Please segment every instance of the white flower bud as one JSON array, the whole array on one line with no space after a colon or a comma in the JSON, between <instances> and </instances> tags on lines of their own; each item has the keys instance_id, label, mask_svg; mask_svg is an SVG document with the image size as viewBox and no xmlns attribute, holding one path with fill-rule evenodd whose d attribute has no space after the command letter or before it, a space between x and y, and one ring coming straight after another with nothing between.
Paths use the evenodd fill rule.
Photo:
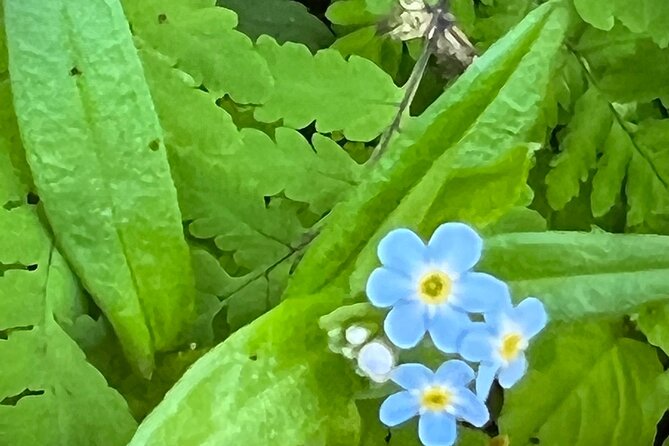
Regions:
<instances>
[{"instance_id":1,"label":"white flower bud","mask_svg":"<svg viewBox=\"0 0 669 446\"><path fill-rule=\"evenodd\" d=\"M345 333L345 337L347 342L353 346L357 346L361 345L366 342L370 335L370 331L362 326L353 325L348 327Z\"/></svg>"},{"instance_id":2,"label":"white flower bud","mask_svg":"<svg viewBox=\"0 0 669 446\"><path fill-rule=\"evenodd\" d=\"M381 341L372 341L361 348L358 354L358 366L361 371L371 379L376 382L381 383L387 381L388 376L395 366L395 357L391 348Z\"/></svg>"}]
</instances>

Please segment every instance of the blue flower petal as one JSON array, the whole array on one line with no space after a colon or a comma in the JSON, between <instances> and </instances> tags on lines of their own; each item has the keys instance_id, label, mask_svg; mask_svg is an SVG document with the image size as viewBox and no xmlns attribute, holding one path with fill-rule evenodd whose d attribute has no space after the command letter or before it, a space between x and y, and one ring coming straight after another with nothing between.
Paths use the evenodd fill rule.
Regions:
<instances>
[{"instance_id":1,"label":"blue flower petal","mask_svg":"<svg viewBox=\"0 0 669 446\"><path fill-rule=\"evenodd\" d=\"M478 368L475 385L477 398L484 403L489 395L491 387L499 368L498 364L488 363L482 363Z\"/></svg>"},{"instance_id":2,"label":"blue flower petal","mask_svg":"<svg viewBox=\"0 0 669 446\"><path fill-rule=\"evenodd\" d=\"M416 301L412 302L400 302L394 306L387 316L384 322L384 330L389 340L398 347L405 349L411 348L417 345L423 337L426 331L425 309L425 305L419 302Z\"/></svg>"},{"instance_id":3,"label":"blue flower petal","mask_svg":"<svg viewBox=\"0 0 669 446\"><path fill-rule=\"evenodd\" d=\"M428 323L428 329L435 346L444 353L453 353L457 351L458 344L465 331L473 324L467 315L453 310L446 305L438 309L435 315Z\"/></svg>"},{"instance_id":4,"label":"blue flower petal","mask_svg":"<svg viewBox=\"0 0 669 446\"><path fill-rule=\"evenodd\" d=\"M455 416L468 422L476 427L481 427L487 423L490 417L488 410L484 403L472 392L468 388L458 390L454 405L454 414Z\"/></svg>"},{"instance_id":5,"label":"blue flower petal","mask_svg":"<svg viewBox=\"0 0 669 446\"><path fill-rule=\"evenodd\" d=\"M456 421L454 417L445 412L435 412L429 411L420 416L419 422L419 437L422 443L426 446L450 446L456 441Z\"/></svg>"},{"instance_id":6,"label":"blue flower petal","mask_svg":"<svg viewBox=\"0 0 669 446\"><path fill-rule=\"evenodd\" d=\"M446 223L437 228L433 234L428 244L427 248L429 259L437 264L445 263L452 273L461 273L471 269L479 260L481 255L483 242L480 236L470 227L462 223Z\"/></svg>"},{"instance_id":7,"label":"blue flower petal","mask_svg":"<svg viewBox=\"0 0 669 446\"><path fill-rule=\"evenodd\" d=\"M493 334L487 324L483 323L472 323L460 340L457 351L466 361L479 362L483 361L492 362L496 360L493 344Z\"/></svg>"},{"instance_id":8,"label":"blue flower petal","mask_svg":"<svg viewBox=\"0 0 669 446\"><path fill-rule=\"evenodd\" d=\"M418 399L408 391L401 391L390 396L381 404L379 417L382 423L390 427L392 427L402 423L417 415L418 415L420 406Z\"/></svg>"},{"instance_id":9,"label":"blue flower petal","mask_svg":"<svg viewBox=\"0 0 669 446\"><path fill-rule=\"evenodd\" d=\"M542 302L535 298L529 297L518 304L514 311L513 318L520 326L523 331L523 335L527 338L531 338L541 331L546 326L548 319L548 317Z\"/></svg>"},{"instance_id":10,"label":"blue flower petal","mask_svg":"<svg viewBox=\"0 0 669 446\"><path fill-rule=\"evenodd\" d=\"M501 368L498 375L498 381L501 386L506 389L510 388L520 380L527 370L527 361L524 354L520 354L518 357L507 365Z\"/></svg>"},{"instance_id":11,"label":"blue flower petal","mask_svg":"<svg viewBox=\"0 0 669 446\"><path fill-rule=\"evenodd\" d=\"M380 242L377 251L379 258L383 265L389 268L406 274L411 275L426 262L426 247L420 237L410 230L403 228L390 231Z\"/></svg>"},{"instance_id":12,"label":"blue flower petal","mask_svg":"<svg viewBox=\"0 0 669 446\"><path fill-rule=\"evenodd\" d=\"M387 307L391 306L400 300L408 297L416 291L412 289L413 282L407 277L395 271L384 268L378 268L373 271L368 280L366 288L367 295L370 301L374 306L381 307Z\"/></svg>"},{"instance_id":13,"label":"blue flower petal","mask_svg":"<svg viewBox=\"0 0 669 446\"><path fill-rule=\"evenodd\" d=\"M477 313L481 313L499 310L509 306L511 302L510 294L507 284L488 274L476 272L464 273L454 284L454 294L451 298L452 305L467 312Z\"/></svg>"},{"instance_id":14,"label":"blue flower petal","mask_svg":"<svg viewBox=\"0 0 669 446\"><path fill-rule=\"evenodd\" d=\"M460 360L450 360L443 363L438 369L435 374L438 382L444 384L448 387L463 387L468 385L475 377L475 373L469 365Z\"/></svg>"},{"instance_id":15,"label":"blue flower petal","mask_svg":"<svg viewBox=\"0 0 669 446\"><path fill-rule=\"evenodd\" d=\"M431 384L434 380L434 372L422 364L416 363L406 363L408 364L403 364L394 369L390 377L393 382L408 390L415 390L422 389Z\"/></svg>"}]
</instances>

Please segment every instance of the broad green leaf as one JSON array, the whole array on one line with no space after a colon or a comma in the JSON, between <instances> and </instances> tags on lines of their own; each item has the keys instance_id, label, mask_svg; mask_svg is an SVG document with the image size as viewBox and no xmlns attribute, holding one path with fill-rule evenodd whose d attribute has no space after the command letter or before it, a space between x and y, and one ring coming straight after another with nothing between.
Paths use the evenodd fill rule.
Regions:
<instances>
[{"instance_id":1,"label":"broad green leaf","mask_svg":"<svg viewBox=\"0 0 669 446\"><path fill-rule=\"evenodd\" d=\"M524 198L526 173L533 143L543 139L542 105L551 74L551 61L559 49L568 20L564 10L549 4L534 11L513 31L474 63L465 74L397 139L369 173L365 182L358 186L348 201L336 207L322 232L312 244L298 268L287 292L305 296L332 284L348 289L349 278L353 296L361 291L369 273L376 265L376 247L380 238L393 228L408 226L427 236L442 222L449 220L463 220L480 227L491 223Z\"/></svg>"},{"instance_id":2,"label":"broad green leaf","mask_svg":"<svg viewBox=\"0 0 669 446\"><path fill-rule=\"evenodd\" d=\"M570 200L579 195L582 182L586 181L597 162L597 154L601 151L600 147L610 132L613 116L608 104L595 88L590 88L576 103L573 117L565 131L561 136L560 147L560 153L554 160L552 164L553 168L546 177L548 203L556 210L562 209Z\"/></svg>"},{"instance_id":3,"label":"broad green leaf","mask_svg":"<svg viewBox=\"0 0 669 446\"><path fill-rule=\"evenodd\" d=\"M274 90L268 99L255 112L256 119L265 122L273 122L282 119L286 127L303 128L315 120L317 132L326 133L341 131L348 140L367 141L374 139L392 122L402 98L402 92L393 83L390 77L370 61L353 55L346 61L338 51L328 49L320 51L314 56L302 45L290 43L279 45L271 38L262 35L257 42L258 52L264 57L275 80Z\"/></svg>"},{"instance_id":4,"label":"broad green leaf","mask_svg":"<svg viewBox=\"0 0 669 446\"><path fill-rule=\"evenodd\" d=\"M524 380L505 394L505 403L499 423L500 432L509 436L510 444L520 446L540 444L584 446L598 444L615 445L652 444L656 425L665 410L666 390L661 384L662 367L653 348L641 342L626 338L619 328L620 324L588 322L575 325L552 324L531 349L528 356L531 368Z\"/></svg>"},{"instance_id":5,"label":"broad green leaf","mask_svg":"<svg viewBox=\"0 0 669 446\"><path fill-rule=\"evenodd\" d=\"M326 12L326 16L334 25L343 25L347 26L354 25L369 25L376 24L377 18L376 16L367 10L367 6L364 0L339 0L331 3Z\"/></svg>"},{"instance_id":6,"label":"broad green leaf","mask_svg":"<svg viewBox=\"0 0 669 446\"><path fill-rule=\"evenodd\" d=\"M87 289L113 325L129 358L143 374L151 374L154 349L170 349L180 342L179 335L191 318L193 288L190 261L183 235L175 188L171 178L160 127L123 12L117 2L59 1L44 3L31 1L7 0L5 5L11 80L18 123L36 186L59 246Z\"/></svg>"},{"instance_id":7,"label":"broad green leaf","mask_svg":"<svg viewBox=\"0 0 669 446\"><path fill-rule=\"evenodd\" d=\"M142 423L129 446L174 445L193 444L304 445L308 444L341 446L357 444L360 420L350 397L360 386L351 366L340 356L327 351L326 334L318 328L317 317L334 309L341 301L340 297L331 295L289 300L237 332L194 364L168 394L165 399Z\"/></svg>"},{"instance_id":8,"label":"broad green leaf","mask_svg":"<svg viewBox=\"0 0 669 446\"><path fill-rule=\"evenodd\" d=\"M136 426L122 397L108 386L103 376L87 362L82 351L57 323L56 318L66 316L68 307L74 305L79 291L78 282L43 228L34 207L25 205L10 210L0 209L0 321L0 361L3 365L0 383L0 444L16 446L52 445L83 446L122 446L127 444ZM0 173L8 176L12 173L3 168Z\"/></svg>"},{"instance_id":9,"label":"broad green leaf","mask_svg":"<svg viewBox=\"0 0 669 446\"><path fill-rule=\"evenodd\" d=\"M581 320L601 314L627 314L645 303L666 299L669 294L669 256L665 255L669 247L669 236L596 233L560 232L541 232L537 233L516 233L493 236L487 239L484 256L480 268L493 274L509 283L516 301L528 296L536 296L544 302L552 319L557 320Z\"/></svg>"},{"instance_id":10,"label":"broad green leaf","mask_svg":"<svg viewBox=\"0 0 669 446\"><path fill-rule=\"evenodd\" d=\"M274 37L279 44L289 41L305 44L313 52L330 45L334 41L334 36L327 26L316 17L310 14L305 6L295 1L285 0L218 0L218 4L237 13L239 23L236 29L255 40L261 35L265 34Z\"/></svg>"}]
</instances>

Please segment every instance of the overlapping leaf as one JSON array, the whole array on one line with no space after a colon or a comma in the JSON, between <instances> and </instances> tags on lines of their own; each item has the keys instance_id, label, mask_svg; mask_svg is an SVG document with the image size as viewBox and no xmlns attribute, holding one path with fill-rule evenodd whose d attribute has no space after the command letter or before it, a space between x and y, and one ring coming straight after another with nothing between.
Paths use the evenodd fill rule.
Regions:
<instances>
[{"instance_id":1,"label":"overlapping leaf","mask_svg":"<svg viewBox=\"0 0 669 446\"><path fill-rule=\"evenodd\" d=\"M199 289L228 300L228 319L233 329L246 323L276 304L284 286L288 271L297 252L309 239L308 228L338 201L358 179L360 167L333 141L320 135L314 135L311 146L297 131L282 127L275 130L275 140L255 129L238 130L227 113L215 104L215 97L198 89L191 77L169 65L169 61L149 49L140 52L157 111L166 133L166 146L184 220L190 223L190 233L201 241L213 240L215 249L213 254L226 268L211 263L212 256L201 252L195 257L196 269L207 268L207 274L198 274Z\"/></svg>"},{"instance_id":2,"label":"overlapping leaf","mask_svg":"<svg viewBox=\"0 0 669 446\"><path fill-rule=\"evenodd\" d=\"M8 0L5 7L12 89L21 133L36 186L59 245L86 287L112 323L131 361L145 374L151 374L153 350L175 347L180 333L192 317L192 274L174 187L162 141L162 134L122 10L117 3L55 1L47 4Z\"/></svg>"},{"instance_id":3,"label":"overlapping leaf","mask_svg":"<svg viewBox=\"0 0 669 446\"><path fill-rule=\"evenodd\" d=\"M346 62L337 51L326 49L313 56L304 45L289 43L278 45L271 37L261 37L256 48L248 37L233 28L237 25L235 14L223 8L214 7L214 0L187 4L173 0L167 2L152 0L140 3L129 1L124 3L133 31L148 45L176 61L179 68L193 77L198 85L202 84L217 97L227 94L237 103L258 105L255 118L268 122L282 120L286 126L300 129L315 121L318 130L324 132L341 131L351 139L369 141L379 135L393 118L402 92L392 83L392 79L372 63L361 58L352 58ZM212 61L210 54L221 55Z\"/></svg>"},{"instance_id":4,"label":"overlapping leaf","mask_svg":"<svg viewBox=\"0 0 669 446\"><path fill-rule=\"evenodd\" d=\"M378 227L384 228L389 210L397 207L396 194L407 194L392 222L432 228L442 219L461 218L483 224L490 222L521 199L529 160L528 144L542 131L540 113L544 90L550 78L550 66L536 63L537 58L551 58L550 50L557 51L567 22L562 10L547 5L531 17L494 50L479 60L479 64L436 104L414 128L415 133L427 128L426 137L413 144L395 145L373 177L363 183L349 202L339 205L316 244L311 247L294 280L293 297L250 325L240 330L196 363L140 428L132 444L178 444L186 439L200 443L215 437L219 442L240 441L250 444L263 444L270 440L280 444L304 444L317 429L326 434L331 428L321 420L337 420L337 434L325 444L355 444L357 433L339 431L347 424L338 422L347 418L349 428L357 432L355 417L349 418L351 411L350 400L357 385L350 378L351 367L327 351L325 334L318 335L317 318L337 307L349 296L346 272L350 271L359 248L369 251L368 238L378 237ZM541 80L529 94L524 81L526 75ZM451 120L448 115L457 111L470 120ZM503 132L494 124L501 115L506 117ZM492 190L500 193L500 198L491 199Z\"/></svg>"},{"instance_id":5,"label":"overlapping leaf","mask_svg":"<svg viewBox=\"0 0 669 446\"><path fill-rule=\"evenodd\" d=\"M350 397L358 386L357 379L343 358L326 351L325 335L314 321L320 315L336 307L341 298L334 296L310 296L310 299L297 299L285 302L275 309L237 332L196 363L170 392L163 403L146 419L131 442L130 446L181 445L186 441L201 445L213 441L224 444L305 444L343 446L357 445L360 420Z\"/></svg>"},{"instance_id":6,"label":"overlapping leaf","mask_svg":"<svg viewBox=\"0 0 669 446\"><path fill-rule=\"evenodd\" d=\"M662 0L641 0L633 4L622 0L574 0L574 5L582 18L593 26L603 30L611 30L617 19L632 32L652 38L659 46L666 47L669 43L669 4Z\"/></svg>"},{"instance_id":7,"label":"overlapping leaf","mask_svg":"<svg viewBox=\"0 0 669 446\"><path fill-rule=\"evenodd\" d=\"M15 446L32 446L36 444L47 444L75 446L124 446L132 435L136 426L122 397L107 386L104 377L86 361L84 354L59 325L57 319L66 321L78 305L79 283L53 244L41 223L33 206L23 205L10 210L0 209L0 291L0 360L3 364L0 382L0 443ZM3 178L11 177L12 173L2 165L0 172Z\"/></svg>"},{"instance_id":8,"label":"overlapping leaf","mask_svg":"<svg viewBox=\"0 0 669 446\"><path fill-rule=\"evenodd\" d=\"M328 225L312 245L296 272L291 292L299 295L308 294L337 282L348 290L347 282L353 271L352 290L354 294L362 290L367 276L376 264L375 248L380 238L392 228L408 226L428 235L442 221L460 219L481 226L485 226L521 200L532 143L543 139L542 106L551 74L551 62L559 47L568 20L564 11L550 4L531 13L524 22L485 54L395 142L365 183L358 187L352 199L335 209ZM327 260L319 256L319 252L334 253ZM526 79L533 79L530 89Z\"/></svg>"},{"instance_id":9,"label":"overlapping leaf","mask_svg":"<svg viewBox=\"0 0 669 446\"><path fill-rule=\"evenodd\" d=\"M653 444L656 424L662 416L666 399L666 386L662 382L662 367L653 349L644 343L626 338L619 328L619 323L592 322L578 325L553 325L529 352L532 368L525 380L505 395L505 403L499 423L500 432L509 436L510 444L524 446L539 444L580 445L605 444L610 445Z\"/></svg>"}]
</instances>

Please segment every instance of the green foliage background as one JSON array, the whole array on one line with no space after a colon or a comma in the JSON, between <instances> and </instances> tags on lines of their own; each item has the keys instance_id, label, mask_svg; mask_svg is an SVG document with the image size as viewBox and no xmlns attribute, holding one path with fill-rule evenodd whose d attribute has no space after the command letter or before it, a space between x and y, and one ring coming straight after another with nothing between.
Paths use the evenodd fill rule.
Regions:
<instances>
[{"instance_id":1,"label":"green foliage background","mask_svg":"<svg viewBox=\"0 0 669 446\"><path fill-rule=\"evenodd\" d=\"M365 280L376 265L376 244L392 228L408 227L426 237L444 221L464 221L476 227L487 239L481 268L509 282L515 300L537 295L546 305L552 322L529 351L531 369L518 387L492 397L493 422L481 431L461 428L459 445L662 445L668 426L660 420L669 407L669 159L669 4L664 0L631 2L595 0L453 0L451 9L481 55L456 79L431 59L408 113L402 113L399 128L392 127L424 42L392 40L386 31L397 6L394 0L337 0L332 2L264 0L0 0L0 445L193 445L370 446L418 444L413 424L388 431L376 417L383 389L370 388L350 362L328 349L328 336L318 321L341 307L355 317L375 313L363 303ZM374 152L380 140L388 140L386 150ZM426 348L420 359L432 360Z\"/></svg>"}]
</instances>

